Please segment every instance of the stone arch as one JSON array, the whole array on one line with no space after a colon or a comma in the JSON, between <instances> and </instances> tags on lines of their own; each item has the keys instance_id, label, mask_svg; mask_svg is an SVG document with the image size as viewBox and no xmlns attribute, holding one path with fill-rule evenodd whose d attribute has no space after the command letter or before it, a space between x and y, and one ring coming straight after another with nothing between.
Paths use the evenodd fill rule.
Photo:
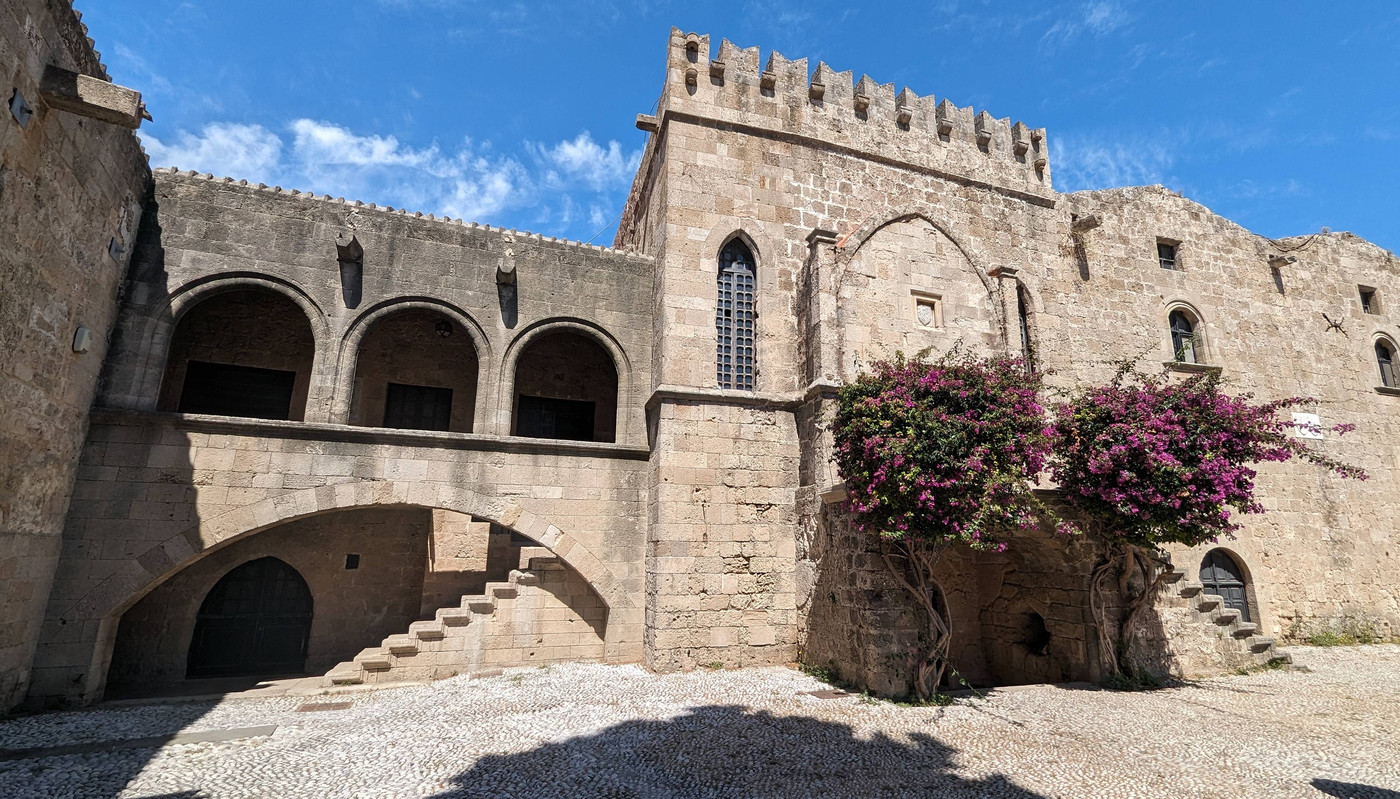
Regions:
<instances>
[{"instance_id":1,"label":"stone arch","mask_svg":"<svg viewBox=\"0 0 1400 799\"><path fill-rule=\"evenodd\" d=\"M907 207L897 211L891 216L869 218L854 231L839 240L836 249L837 276L836 285L838 295L844 279L847 266L869 239L888 226L917 219L924 221L949 239L972 267L990 297L995 298L995 285L987 270L973 254L960 237L951 232L950 226L945 223L930 209L919 207ZM997 303L992 302L996 324L1002 325L1001 310Z\"/></svg>"},{"instance_id":2,"label":"stone arch","mask_svg":"<svg viewBox=\"0 0 1400 799\"><path fill-rule=\"evenodd\" d=\"M421 310L439 313L453 321L466 332L477 354L478 366L478 388L476 404L473 415L473 431L483 432L486 420L490 418L486 395L479 387L490 385L498 380L490 341L481 325L469 314L455 305L435 298L415 296L390 299L373 305L362 313L348 326L338 345L333 395L329 419L335 423L348 423L355 382L359 349L364 338L377 322L404 311Z\"/></svg>"},{"instance_id":3,"label":"stone arch","mask_svg":"<svg viewBox=\"0 0 1400 799\"><path fill-rule=\"evenodd\" d=\"M374 506L408 506L449 510L494 522L527 536L550 551L587 581L609 610L604 640L606 657L611 661L635 656L640 642L640 609L627 594L623 583L602 560L575 537L507 498L491 497L453 483L406 480L364 481L290 491L198 522L129 560L54 618L60 626L75 625L93 645L91 665L85 673L84 697L90 700L101 695L121 615L162 582L218 548L287 522L335 511Z\"/></svg>"},{"instance_id":4,"label":"stone arch","mask_svg":"<svg viewBox=\"0 0 1400 799\"><path fill-rule=\"evenodd\" d=\"M312 330L314 348L311 387L306 412L308 421L319 420L324 414L324 392L319 390L317 376L325 374L329 352L330 324L322 308L304 289L292 282L278 277L250 272L226 272L192 280L173 290L152 309L139 336L139 345L134 350L137 360L131 393L139 410L155 410L174 334L179 322L190 310L206 300L223 293L241 290L259 290L271 292L291 301L303 311Z\"/></svg>"},{"instance_id":5,"label":"stone arch","mask_svg":"<svg viewBox=\"0 0 1400 799\"><path fill-rule=\"evenodd\" d=\"M634 388L630 360L618 340L602 327L586 320L564 317L558 317L537 321L520 332L505 348L497 374L498 388L495 404L495 428L492 432L504 435L510 434L513 412L512 402L516 383L516 370L520 356L540 337L557 332L572 332L586 337L604 349L612 361L617 375L617 404L614 442L620 444L631 443L634 425L632 418Z\"/></svg>"},{"instance_id":6,"label":"stone arch","mask_svg":"<svg viewBox=\"0 0 1400 799\"><path fill-rule=\"evenodd\" d=\"M987 343L994 349L1005 348L1009 333L1003 288L964 240L932 209L921 206L901 208L889 214L882 213L870 216L852 232L838 239L834 249L834 292L837 318L862 318L862 311L850 309L857 262L868 243L874 241L882 231L903 223L920 223L930 228L952 245L949 274L969 269L979 282L960 285L958 293L964 300L978 304L981 312L985 311ZM851 369L858 370L867 353L847 351L847 342L840 344L839 367L843 374ZM913 295L921 295L922 291L914 290ZM885 279L871 276L872 281ZM921 349L911 344L913 350Z\"/></svg>"}]
</instances>

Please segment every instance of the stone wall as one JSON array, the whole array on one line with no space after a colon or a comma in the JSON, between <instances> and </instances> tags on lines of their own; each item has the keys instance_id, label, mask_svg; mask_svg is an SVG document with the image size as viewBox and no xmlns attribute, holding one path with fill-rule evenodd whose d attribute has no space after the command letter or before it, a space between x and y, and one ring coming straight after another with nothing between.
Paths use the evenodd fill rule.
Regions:
<instances>
[{"instance_id":1,"label":"stone wall","mask_svg":"<svg viewBox=\"0 0 1400 799\"><path fill-rule=\"evenodd\" d=\"M184 680L187 656L199 608L211 588L234 567L255 559L272 555L296 569L307 582L314 603L306 666L308 673L319 673L406 627L419 617L432 512L425 509L385 509L340 511L284 524L219 549L159 585L122 615L107 682L116 691L144 688ZM346 569L346 554L360 555L357 569Z\"/></svg>"},{"instance_id":2,"label":"stone wall","mask_svg":"<svg viewBox=\"0 0 1400 799\"><path fill-rule=\"evenodd\" d=\"M106 73L80 21L65 2L19 0L0 5L0 91L7 103L0 111L0 293L0 468L0 711L9 708L23 696L46 597L59 553L61 531L90 406L116 314L118 289L141 216L149 178L144 156L131 130L47 107L39 93L40 78L49 63L106 81ZM16 89L33 112L23 126L12 116L7 104ZM86 352L73 351L78 329L91 331Z\"/></svg>"},{"instance_id":3,"label":"stone wall","mask_svg":"<svg viewBox=\"0 0 1400 799\"><path fill-rule=\"evenodd\" d=\"M51 597L28 700L37 707L100 697L119 616L146 592L217 549L282 523L331 511L387 506L435 508L494 522L544 545L588 582L607 606L606 655L612 661L641 660L646 450L614 444L550 442L467 434L372 430L352 426L106 411L98 411L83 457L64 540L64 557ZM426 552L414 580L421 586Z\"/></svg>"},{"instance_id":4,"label":"stone wall","mask_svg":"<svg viewBox=\"0 0 1400 799\"><path fill-rule=\"evenodd\" d=\"M661 397L653 411L655 427L651 477L653 489L647 561L647 665L664 671L717 662L732 666L789 662L797 651L794 571L796 512L793 488L797 479L798 445L791 412L757 407L737 392L722 392L725 396Z\"/></svg>"}]
</instances>

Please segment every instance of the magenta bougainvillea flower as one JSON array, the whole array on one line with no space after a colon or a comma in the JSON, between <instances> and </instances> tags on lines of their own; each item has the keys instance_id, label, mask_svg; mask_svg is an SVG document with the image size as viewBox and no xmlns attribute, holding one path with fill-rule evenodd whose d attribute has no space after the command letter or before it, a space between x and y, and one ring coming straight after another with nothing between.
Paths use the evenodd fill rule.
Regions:
<instances>
[{"instance_id":1,"label":"magenta bougainvillea flower","mask_svg":"<svg viewBox=\"0 0 1400 799\"><path fill-rule=\"evenodd\" d=\"M1175 383L1166 377L1140 374L1123 367L1109 385L1087 389L1055 410L1055 455L1050 474L1063 489L1065 501L1099 523L1100 531L1109 539L1151 548L1165 542L1195 545L1229 535L1239 528L1231 513L1261 513L1263 509L1254 497L1254 464L1301 458L1351 478L1366 479L1363 471L1323 456L1293 437L1294 424L1279 417L1282 410L1312 402L1302 397L1255 403L1250 395L1230 396L1221 392L1219 375L1212 372ZM1337 425L1328 429L1341 435L1352 430L1351 425Z\"/></svg>"},{"instance_id":2,"label":"magenta bougainvillea flower","mask_svg":"<svg viewBox=\"0 0 1400 799\"><path fill-rule=\"evenodd\" d=\"M837 467L847 484L847 505L856 528L894 540L908 538L963 543L979 549L1005 549L1001 534L1011 529L1035 526L1038 504L1029 491L1049 456L1051 431L1038 398L1043 377L1020 359L1007 357L978 358L955 352L936 361L903 358L874 363L871 370L842 389L834 431Z\"/></svg>"}]
</instances>

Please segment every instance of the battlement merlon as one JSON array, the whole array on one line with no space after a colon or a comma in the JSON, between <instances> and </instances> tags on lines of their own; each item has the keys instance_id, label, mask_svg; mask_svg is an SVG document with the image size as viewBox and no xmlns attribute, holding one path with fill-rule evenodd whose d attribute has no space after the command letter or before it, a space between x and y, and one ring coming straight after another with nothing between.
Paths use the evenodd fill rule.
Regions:
<instances>
[{"instance_id":1,"label":"battlement merlon","mask_svg":"<svg viewBox=\"0 0 1400 799\"><path fill-rule=\"evenodd\" d=\"M1046 131L943 100L937 102L932 95L919 96L906 87L896 94L893 84L880 84L866 75L855 81L851 71L838 72L822 62L809 72L807 59L789 60L774 50L762 67L758 47L741 48L724 39L715 48L709 35L683 32L673 27L669 41L666 79L656 118L661 126L670 117L686 120L711 120L761 135L803 138L963 180L1054 201Z\"/></svg>"}]
</instances>

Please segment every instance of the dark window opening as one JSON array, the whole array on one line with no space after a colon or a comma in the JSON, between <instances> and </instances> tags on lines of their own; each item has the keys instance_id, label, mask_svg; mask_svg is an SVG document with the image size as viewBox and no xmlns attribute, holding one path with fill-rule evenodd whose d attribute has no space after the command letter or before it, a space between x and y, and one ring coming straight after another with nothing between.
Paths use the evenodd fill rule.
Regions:
<instances>
[{"instance_id":1,"label":"dark window opening","mask_svg":"<svg viewBox=\"0 0 1400 799\"><path fill-rule=\"evenodd\" d=\"M1395 362L1395 352L1385 341L1377 341L1374 348L1376 358L1381 375L1382 385L1388 387L1400 387L1400 374L1397 374L1397 366Z\"/></svg>"},{"instance_id":2,"label":"dark window opening","mask_svg":"<svg viewBox=\"0 0 1400 799\"><path fill-rule=\"evenodd\" d=\"M446 431L450 428L452 389L392 383L388 383L385 406L384 427L399 429Z\"/></svg>"},{"instance_id":3,"label":"dark window opening","mask_svg":"<svg viewBox=\"0 0 1400 799\"><path fill-rule=\"evenodd\" d=\"M1193 323L1184 312L1179 310L1171 312L1169 319L1173 350L1173 356L1176 361L1184 363L1200 363L1204 352L1199 334L1195 331Z\"/></svg>"},{"instance_id":4,"label":"dark window opening","mask_svg":"<svg viewBox=\"0 0 1400 799\"><path fill-rule=\"evenodd\" d=\"M748 247L739 239L733 239L720 251L717 281L716 329L717 333L716 370L718 387L722 389L753 390L755 374L755 282L754 259Z\"/></svg>"},{"instance_id":5,"label":"dark window opening","mask_svg":"<svg viewBox=\"0 0 1400 799\"><path fill-rule=\"evenodd\" d=\"M1377 314L1381 313L1377 290L1369 287L1362 286L1358 288L1363 311L1368 314Z\"/></svg>"},{"instance_id":6,"label":"dark window opening","mask_svg":"<svg viewBox=\"0 0 1400 799\"><path fill-rule=\"evenodd\" d=\"M345 558L345 570L355 570L359 568L360 564L360 554L347 554Z\"/></svg>"},{"instance_id":7,"label":"dark window opening","mask_svg":"<svg viewBox=\"0 0 1400 799\"><path fill-rule=\"evenodd\" d=\"M521 395L518 400L516 435L551 439L585 441L593 441L596 402L569 400Z\"/></svg>"},{"instance_id":8,"label":"dark window opening","mask_svg":"<svg viewBox=\"0 0 1400 799\"><path fill-rule=\"evenodd\" d=\"M1052 636L1047 627L1043 616L1034 612L1027 612L1023 618L1022 644L1026 647L1031 654L1042 656L1048 655Z\"/></svg>"},{"instance_id":9,"label":"dark window opening","mask_svg":"<svg viewBox=\"0 0 1400 799\"><path fill-rule=\"evenodd\" d=\"M1178 269L1178 260L1177 245L1173 243L1159 241L1157 244L1157 250L1160 266L1165 269L1173 270Z\"/></svg>"},{"instance_id":10,"label":"dark window opening","mask_svg":"<svg viewBox=\"0 0 1400 799\"><path fill-rule=\"evenodd\" d=\"M198 361L188 361L177 410L181 412L279 420L289 419L296 372Z\"/></svg>"},{"instance_id":11,"label":"dark window opening","mask_svg":"<svg viewBox=\"0 0 1400 799\"><path fill-rule=\"evenodd\" d=\"M1033 368L1034 355L1031 340L1029 333L1028 314L1023 288L1017 287L1017 306L1021 344L1021 353L1028 369Z\"/></svg>"}]
</instances>

